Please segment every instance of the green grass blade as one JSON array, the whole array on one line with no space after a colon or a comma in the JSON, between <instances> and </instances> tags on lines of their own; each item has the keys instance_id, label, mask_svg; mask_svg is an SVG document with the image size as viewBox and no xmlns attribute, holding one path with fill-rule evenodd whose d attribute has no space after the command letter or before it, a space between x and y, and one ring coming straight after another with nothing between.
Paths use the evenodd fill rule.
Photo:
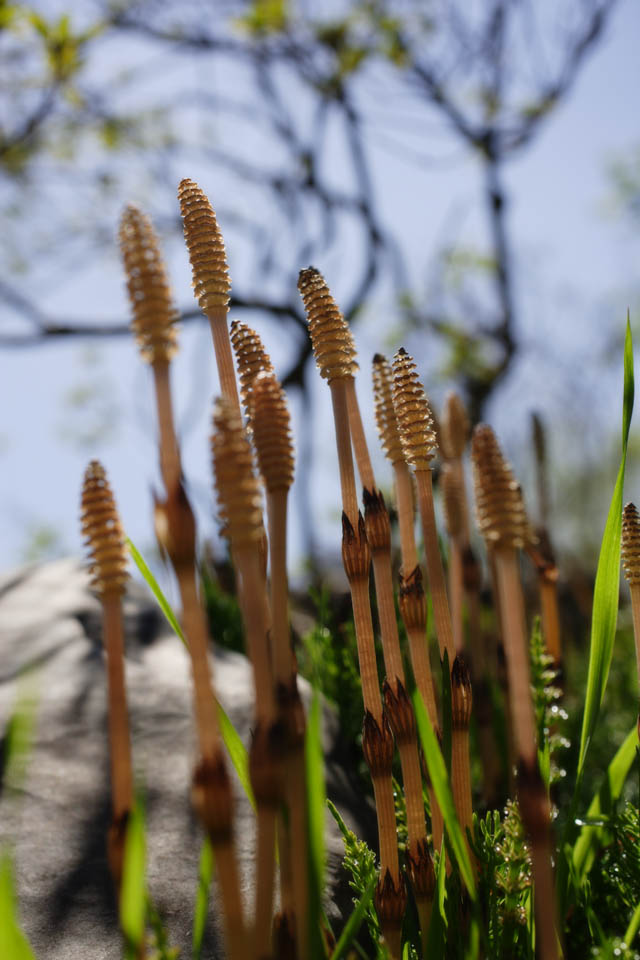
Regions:
<instances>
[{"instance_id":1,"label":"green grass blade","mask_svg":"<svg viewBox=\"0 0 640 960\"><path fill-rule=\"evenodd\" d=\"M580 744L577 778L577 790L580 783L586 757L595 728L605 691L612 657L618 608L622 504L629 430L633 408L634 394L633 349L629 319L627 319L624 353L624 384L622 430L622 450L621 461L602 541L597 570L594 594L588 676Z\"/></svg>"},{"instance_id":2,"label":"green grass blade","mask_svg":"<svg viewBox=\"0 0 640 960\"><path fill-rule=\"evenodd\" d=\"M359 931L367 909L372 898L376 887L377 878L374 876L369 883L363 895L355 907L346 924L331 956L331 960L340 960L345 957Z\"/></svg>"},{"instance_id":3,"label":"green grass blade","mask_svg":"<svg viewBox=\"0 0 640 960\"><path fill-rule=\"evenodd\" d=\"M145 561L140 552L133 543L130 538L126 537L126 543L133 559L138 569L153 593L165 617L172 628L184 644L187 645L185 637L177 618L171 606L164 595L151 571Z\"/></svg>"},{"instance_id":4,"label":"green grass blade","mask_svg":"<svg viewBox=\"0 0 640 960\"><path fill-rule=\"evenodd\" d=\"M307 784L307 805L309 852L309 946L308 953L300 952L313 960L324 960L326 954L321 933L322 915L322 905L321 900L324 887L325 855L325 844L324 840L326 797L321 731L321 708L319 695L314 691L307 724L305 749Z\"/></svg>"},{"instance_id":5,"label":"green grass blade","mask_svg":"<svg viewBox=\"0 0 640 960\"><path fill-rule=\"evenodd\" d=\"M201 849L199 865L199 871L198 886L195 906L193 927L192 950L193 960L199 960L201 953L202 945L207 919L210 888L214 866L214 853L209 838L205 837Z\"/></svg>"},{"instance_id":6,"label":"green grass blade","mask_svg":"<svg viewBox=\"0 0 640 960\"><path fill-rule=\"evenodd\" d=\"M20 682L23 688L19 692L5 729L3 748L0 752L0 789L5 782L11 784L14 789L19 789L25 777L29 752L31 747L36 716L36 698L31 689L26 689L24 680Z\"/></svg>"},{"instance_id":7,"label":"green grass blade","mask_svg":"<svg viewBox=\"0 0 640 960\"><path fill-rule=\"evenodd\" d=\"M624 936L623 940L627 947L630 948L640 928L640 904L638 904L635 909L630 922Z\"/></svg>"},{"instance_id":8,"label":"green grass blade","mask_svg":"<svg viewBox=\"0 0 640 960\"><path fill-rule=\"evenodd\" d=\"M128 821L125 844L122 883L120 897L120 918L121 928L129 946L135 950L144 942L147 900L146 887L146 843L144 814L139 799L135 804Z\"/></svg>"},{"instance_id":9,"label":"green grass blade","mask_svg":"<svg viewBox=\"0 0 640 960\"><path fill-rule=\"evenodd\" d=\"M0 956L5 960L35 960L32 950L18 923L12 864L9 854L5 852L0 859Z\"/></svg>"},{"instance_id":10,"label":"green grass blade","mask_svg":"<svg viewBox=\"0 0 640 960\"><path fill-rule=\"evenodd\" d=\"M249 759L247 751L238 734L221 704L217 700L218 718L221 734L230 758L238 776L244 791L255 811L256 804L251 785L249 771Z\"/></svg>"},{"instance_id":11,"label":"green grass blade","mask_svg":"<svg viewBox=\"0 0 640 960\"><path fill-rule=\"evenodd\" d=\"M585 820L590 821L610 812L614 803L620 795L629 771L633 763L638 743L637 727L634 725L617 752L607 769L602 786L594 796L588 809ZM587 824L583 826L573 850L573 864L575 873L579 880L590 870L598 847L604 838L605 827Z\"/></svg>"},{"instance_id":12,"label":"green grass blade","mask_svg":"<svg viewBox=\"0 0 640 960\"><path fill-rule=\"evenodd\" d=\"M464 837L456 813L448 774L439 744L418 690L412 695L420 737L432 785L442 814L447 835L463 881L472 900L476 900L476 889L474 875Z\"/></svg>"}]
</instances>

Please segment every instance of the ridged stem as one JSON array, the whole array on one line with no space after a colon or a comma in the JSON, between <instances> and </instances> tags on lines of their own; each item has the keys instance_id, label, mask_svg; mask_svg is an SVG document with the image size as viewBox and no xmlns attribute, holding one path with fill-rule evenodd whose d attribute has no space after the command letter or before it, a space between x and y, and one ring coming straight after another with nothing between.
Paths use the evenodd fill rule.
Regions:
<instances>
[{"instance_id":1,"label":"ridged stem","mask_svg":"<svg viewBox=\"0 0 640 960\"><path fill-rule=\"evenodd\" d=\"M124 644L121 599L119 594L114 593L102 597L103 613L104 643L106 648L108 691L108 721L110 752L112 806L114 821L133 809L133 785L130 741L124 667Z\"/></svg>"},{"instance_id":2,"label":"ridged stem","mask_svg":"<svg viewBox=\"0 0 640 960\"><path fill-rule=\"evenodd\" d=\"M277 806L261 805L258 801L257 812L257 842L255 883L256 887L253 955L256 960L265 960L272 955L271 945L273 912L275 857Z\"/></svg>"},{"instance_id":3,"label":"ridged stem","mask_svg":"<svg viewBox=\"0 0 640 960\"><path fill-rule=\"evenodd\" d=\"M290 639L288 601L288 588L286 558L287 528L287 511L288 489L282 488L267 492L267 509L269 536L270 576L270 589L272 628L271 633L274 671L276 683L286 684L291 680L293 663Z\"/></svg>"},{"instance_id":4,"label":"ridged stem","mask_svg":"<svg viewBox=\"0 0 640 960\"><path fill-rule=\"evenodd\" d=\"M181 469L180 456L174 423L171 398L169 367L169 360L155 360L152 365L154 381L159 432L160 460L161 471L165 487L166 493L170 494L178 485L181 475Z\"/></svg>"},{"instance_id":5,"label":"ridged stem","mask_svg":"<svg viewBox=\"0 0 640 960\"><path fill-rule=\"evenodd\" d=\"M403 662L400 647L394 600L390 553L380 550L372 550L372 557L381 637L386 675L390 683L396 678L405 683Z\"/></svg>"},{"instance_id":6,"label":"ridged stem","mask_svg":"<svg viewBox=\"0 0 640 960\"><path fill-rule=\"evenodd\" d=\"M232 402L240 413L240 403L227 319L228 312L227 307L209 308L207 314L210 324L220 384L221 394Z\"/></svg>"},{"instance_id":7,"label":"ridged stem","mask_svg":"<svg viewBox=\"0 0 640 960\"><path fill-rule=\"evenodd\" d=\"M511 718L517 755L526 762L533 764L537 759L537 751L535 721L531 694L529 652L523 598L516 551L508 548L499 548L494 551L502 624L502 631L507 669Z\"/></svg>"},{"instance_id":8,"label":"ridged stem","mask_svg":"<svg viewBox=\"0 0 640 960\"><path fill-rule=\"evenodd\" d=\"M334 379L330 384L340 476L343 510L346 514L354 530L358 529L358 507L352 454L346 383L344 379Z\"/></svg>"},{"instance_id":9,"label":"ridged stem","mask_svg":"<svg viewBox=\"0 0 640 960\"><path fill-rule=\"evenodd\" d=\"M631 600L633 622L638 674L639 685L640 683L640 583L631 583L629 585Z\"/></svg>"},{"instance_id":10,"label":"ridged stem","mask_svg":"<svg viewBox=\"0 0 640 960\"><path fill-rule=\"evenodd\" d=\"M553 658L554 664L559 665L562 659L561 639L557 582L556 578L551 572L543 571L539 575L539 582L541 609L542 629L547 653Z\"/></svg>"},{"instance_id":11,"label":"ridged stem","mask_svg":"<svg viewBox=\"0 0 640 960\"><path fill-rule=\"evenodd\" d=\"M191 658L194 689L194 707L201 754L203 758L211 758L216 755L220 742L220 736L213 692L211 670L208 655L209 636L203 611L198 594L195 572L195 567L185 566L175 569L181 599L183 626L188 643Z\"/></svg>"},{"instance_id":12,"label":"ridged stem","mask_svg":"<svg viewBox=\"0 0 640 960\"><path fill-rule=\"evenodd\" d=\"M422 525L428 577L441 660L446 649L451 664L455 657L451 619L445 583L444 573L439 548L434 507L431 469L415 471L418 494L418 504Z\"/></svg>"},{"instance_id":13,"label":"ridged stem","mask_svg":"<svg viewBox=\"0 0 640 960\"><path fill-rule=\"evenodd\" d=\"M351 582L351 593L360 672L365 710L370 712L378 724L382 725L382 708L375 650L373 626L371 612L368 581L364 579L358 579Z\"/></svg>"},{"instance_id":14,"label":"ridged stem","mask_svg":"<svg viewBox=\"0 0 640 960\"><path fill-rule=\"evenodd\" d=\"M462 653L464 649L463 602L463 565L461 545L458 538L450 538L449 547L449 594L454 645L456 653Z\"/></svg>"},{"instance_id":15,"label":"ridged stem","mask_svg":"<svg viewBox=\"0 0 640 960\"><path fill-rule=\"evenodd\" d=\"M345 384L350 428L354 454L361 485L372 492L375 487L375 479L356 391L355 381L354 377L345 378Z\"/></svg>"},{"instance_id":16,"label":"ridged stem","mask_svg":"<svg viewBox=\"0 0 640 960\"><path fill-rule=\"evenodd\" d=\"M225 936L228 953L230 960L247 960L247 936L244 923L243 906L235 847L233 840L214 845L215 858L225 921Z\"/></svg>"},{"instance_id":17,"label":"ridged stem","mask_svg":"<svg viewBox=\"0 0 640 960\"><path fill-rule=\"evenodd\" d=\"M303 746L287 756L285 767L287 797L289 809L289 826L292 843L292 851L296 851L291 860L296 930L296 940L298 947L298 956L303 958L309 936L308 911L309 903L307 857L307 799L304 746Z\"/></svg>"},{"instance_id":18,"label":"ridged stem","mask_svg":"<svg viewBox=\"0 0 640 960\"><path fill-rule=\"evenodd\" d=\"M472 864L474 860L467 838L467 830L472 831L473 818L470 771L469 742L469 727L452 730L451 752L452 782L455 808Z\"/></svg>"},{"instance_id":19,"label":"ridged stem","mask_svg":"<svg viewBox=\"0 0 640 960\"><path fill-rule=\"evenodd\" d=\"M404 461L396 461L393 465L400 537L403 573L407 575L418 565L418 557L415 536L415 514L413 484L410 470L408 464Z\"/></svg>"},{"instance_id":20,"label":"ridged stem","mask_svg":"<svg viewBox=\"0 0 640 960\"><path fill-rule=\"evenodd\" d=\"M393 785L391 776L372 777L377 817L378 821L381 873L383 876L388 869L395 885L398 885L400 876L399 867L395 806L393 791Z\"/></svg>"}]
</instances>

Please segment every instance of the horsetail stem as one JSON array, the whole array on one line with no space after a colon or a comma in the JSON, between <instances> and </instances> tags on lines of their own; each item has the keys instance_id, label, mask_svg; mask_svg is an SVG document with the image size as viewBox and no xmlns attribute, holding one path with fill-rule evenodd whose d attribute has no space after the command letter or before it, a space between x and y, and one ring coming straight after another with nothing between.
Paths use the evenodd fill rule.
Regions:
<instances>
[{"instance_id":1,"label":"horsetail stem","mask_svg":"<svg viewBox=\"0 0 640 960\"><path fill-rule=\"evenodd\" d=\"M114 498L104 469L98 461L92 460L85 471L81 501L81 526L90 557L91 582L101 601L103 612L103 634L107 663L107 689L112 805L112 821L108 837L109 862L115 885L119 891L121 881L127 820L133 805L133 784L124 664L124 638L121 602L127 579L127 559L124 535Z\"/></svg>"}]
</instances>

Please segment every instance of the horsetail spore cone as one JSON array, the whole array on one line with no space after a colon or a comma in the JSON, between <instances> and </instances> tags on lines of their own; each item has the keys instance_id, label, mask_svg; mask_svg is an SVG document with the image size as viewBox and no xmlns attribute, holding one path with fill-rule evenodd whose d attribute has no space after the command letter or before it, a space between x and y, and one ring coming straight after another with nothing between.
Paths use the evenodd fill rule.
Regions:
<instances>
[{"instance_id":1,"label":"horsetail spore cone","mask_svg":"<svg viewBox=\"0 0 640 960\"><path fill-rule=\"evenodd\" d=\"M273 373L274 369L270 358L258 334L244 322L236 320L231 322L230 332L231 340L236 359L240 384L241 399L248 423L252 421L252 400L254 383L260 372Z\"/></svg>"},{"instance_id":2,"label":"horsetail spore cone","mask_svg":"<svg viewBox=\"0 0 640 960\"><path fill-rule=\"evenodd\" d=\"M444 458L450 460L459 460L463 455L469 435L469 420L462 400L457 393L450 391L446 394L440 425L440 441Z\"/></svg>"},{"instance_id":3,"label":"horsetail spore cone","mask_svg":"<svg viewBox=\"0 0 640 960\"><path fill-rule=\"evenodd\" d=\"M119 242L127 280L127 285L133 317L132 325L143 359L151 363L159 361L169 362L177 348L177 336L175 324L177 313L173 304L168 276L157 236L149 217L133 203L124 208L119 233Z\"/></svg>"},{"instance_id":4,"label":"horsetail spore cone","mask_svg":"<svg viewBox=\"0 0 640 960\"><path fill-rule=\"evenodd\" d=\"M207 197L198 185L189 179L183 179L179 185L178 196L183 220L184 234L192 268L194 293L201 308L208 318L210 323L220 383L221 393L239 408L238 392L227 323L227 315L231 288L223 239L215 214Z\"/></svg>"},{"instance_id":5,"label":"horsetail spore cone","mask_svg":"<svg viewBox=\"0 0 640 960\"><path fill-rule=\"evenodd\" d=\"M261 474L268 492L291 487L294 477L294 449L290 423L290 417L285 393L274 374L270 371L265 370L255 378L253 386L253 436Z\"/></svg>"},{"instance_id":6,"label":"horsetail spore cone","mask_svg":"<svg viewBox=\"0 0 640 960\"><path fill-rule=\"evenodd\" d=\"M405 461L419 470L428 470L437 450L437 439L431 410L424 390L417 374L415 362L404 348L400 348L393 360L393 402Z\"/></svg>"},{"instance_id":7,"label":"horsetail spore cone","mask_svg":"<svg viewBox=\"0 0 640 960\"><path fill-rule=\"evenodd\" d=\"M307 315L314 355L321 376L329 381L353 376L353 366L355 362L355 349L353 339L343 316L331 294L322 274L315 267L308 267L300 272L298 284Z\"/></svg>"},{"instance_id":8,"label":"horsetail spore cone","mask_svg":"<svg viewBox=\"0 0 640 960\"><path fill-rule=\"evenodd\" d=\"M82 532L91 557L91 584L102 599L110 595L120 596L124 593L128 577L127 570L127 556L124 533L122 529L115 502L104 468L97 460L92 460L85 471L82 493L81 508Z\"/></svg>"},{"instance_id":9,"label":"horsetail spore cone","mask_svg":"<svg viewBox=\"0 0 640 960\"><path fill-rule=\"evenodd\" d=\"M194 294L203 312L207 315L211 309L228 308L231 287L224 243L214 210L202 189L192 180L185 178L179 184L178 195L183 221L185 239L192 267Z\"/></svg>"}]
</instances>

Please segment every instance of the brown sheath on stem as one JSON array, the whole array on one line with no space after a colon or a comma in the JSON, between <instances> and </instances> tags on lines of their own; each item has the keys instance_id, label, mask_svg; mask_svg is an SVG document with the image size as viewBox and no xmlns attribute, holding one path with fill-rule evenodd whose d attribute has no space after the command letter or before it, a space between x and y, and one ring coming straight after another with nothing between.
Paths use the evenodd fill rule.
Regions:
<instances>
[{"instance_id":1,"label":"brown sheath on stem","mask_svg":"<svg viewBox=\"0 0 640 960\"><path fill-rule=\"evenodd\" d=\"M453 633L435 520L431 470L431 460L435 454L437 444L431 411L423 388L417 374L414 361L402 347L393 358L393 402L405 460L414 467L418 494L418 505L422 524L428 578L441 659L446 649L451 663L455 656Z\"/></svg>"},{"instance_id":2,"label":"brown sheath on stem","mask_svg":"<svg viewBox=\"0 0 640 960\"><path fill-rule=\"evenodd\" d=\"M536 922L542 957L552 960L558 956L553 887L549 804L538 768L535 720L531 696L529 654L523 597L519 574L517 551L531 543L531 532L520 488L509 464L505 461L492 429L482 423L474 431L472 446L477 523L493 556L496 574L509 686L510 707L516 748L519 758L518 796L525 829L531 841L531 856L536 887L534 891Z\"/></svg>"},{"instance_id":3,"label":"brown sheath on stem","mask_svg":"<svg viewBox=\"0 0 640 960\"><path fill-rule=\"evenodd\" d=\"M104 469L100 463L94 460L88 466L85 473L82 492L81 515L82 532L90 552L92 585L101 598L103 610L103 632L107 663L108 719L113 820L109 836L109 857L115 884L119 888L121 878L127 817L133 806L133 782L124 665L124 643L121 601L127 578L127 561L124 535L113 496Z\"/></svg>"},{"instance_id":4,"label":"brown sheath on stem","mask_svg":"<svg viewBox=\"0 0 640 960\"><path fill-rule=\"evenodd\" d=\"M226 397L239 409L239 399L227 320L228 308L231 287L223 238L215 214L207 197L197 183L184 178L179 185L178 195L183 221L184 234L192 268L194 294L201 308L210 321L222 396Z\"/></svg>"}]
</instances>

